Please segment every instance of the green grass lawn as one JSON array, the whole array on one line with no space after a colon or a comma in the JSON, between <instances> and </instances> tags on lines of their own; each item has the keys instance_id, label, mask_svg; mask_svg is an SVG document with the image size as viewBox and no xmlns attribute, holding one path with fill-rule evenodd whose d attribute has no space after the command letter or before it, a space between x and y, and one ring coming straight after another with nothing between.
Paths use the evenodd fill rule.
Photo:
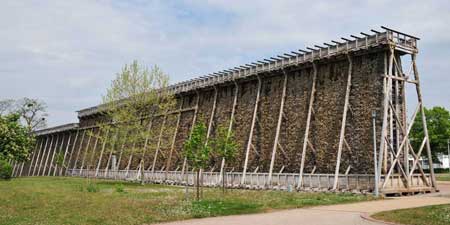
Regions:
<instances>
[{"instance_id":1,"label":"green grass lawn","mask_svg":"<svg viewBox=\"0 0 450 225\"><path fill-rule=\"evenodd\" d=\"M450 204L445 205L441 205L422 207L416 208L391 211L376 213L373 217L380 220L398 223L410 225L450 225Z\"/></svg>"},{"instance_id":2,"label":"green grass lawn","mask_svg":"<svg viewBox=\"0 0 450 225\"><path fill-rule=\"evenodd\" d=\"M450 181L450 173L438 173L440 174L436 174L436 179L439 181Z\"/></svg>"},{"instance_id":3,"label":"green grass lawn","mask_svg":"<svg viewBox=\"0 0 450 225\"><path fill-rule=\"evenodd\" d=\"M277 209L297 208L309 206L343 203L371 200L370 196L347 194L317 193L307 193L272 191L228 190L224 196L220 189L204 189L204 197L202 201L185 200L185 193L183 187L159 185L147 185L101 180L97 180L93 189L97 189L97 192L88 192L87 180L79 178L49 177L20 178L9 181L0 181L0 224L127 224L141 224L184 219L225 215L265 212ZM189 199L193 199L193 192L191 188Z\"/></svg>"}]
</instances>

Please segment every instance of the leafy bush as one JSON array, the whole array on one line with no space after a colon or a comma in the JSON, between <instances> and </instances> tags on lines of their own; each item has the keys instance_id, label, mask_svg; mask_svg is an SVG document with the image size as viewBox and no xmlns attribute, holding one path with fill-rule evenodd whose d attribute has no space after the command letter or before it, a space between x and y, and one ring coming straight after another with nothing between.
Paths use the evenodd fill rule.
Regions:
<instances>
[{"instance_id":1,"label":"leafy bush","mask_svg":"<svg viewBox=\"0 0 450 225\"><path fill-rule=\"evenodd\" d=\"M86 188L87 191L93 193L97 192L99 191L99 187L95 184L93 183L89 183Z\"/></svg>"},{"instance_id":2,"label":"leafy bush","mask_svg":"<svg viewBox=\"0 0 450 225\"><path fill-rule=\"evenodd\" d=\"M124 185L122 184L117 184L115 187L116 192L120 193L124 193L125 192L124 187Z\"/></svg>"},{"instance_id":3,"label":"leafy bush","mask_svg":"<svg viewBox=\"0 0 450 225\"><path fill-rule=\"evenodd\" d=\"M4 179L7 180L11 179L12 175L12 171L13 169L11 165L6 161L4 160L0 160L0 179Z\"/></svg>"}]
</instances>

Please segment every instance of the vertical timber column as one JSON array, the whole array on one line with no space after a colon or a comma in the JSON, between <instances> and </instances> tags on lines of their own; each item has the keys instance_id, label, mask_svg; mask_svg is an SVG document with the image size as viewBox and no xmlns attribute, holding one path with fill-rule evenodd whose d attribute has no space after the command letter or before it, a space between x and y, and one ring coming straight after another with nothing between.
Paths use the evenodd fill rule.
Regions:
<instances>
[{"instance_id":1,"label":"vertical timber column","mask_svg":"<svg viewBox=\"0 0 450 225\"><path fill-rule=\"evenodd\" d=\"M238 82L234 81L235 86L235 90L234 97L230 119L228 130L228 137L229 137L232 131L235 118L235 113L237 104L237 100L239 92L239 88L237 83ZM223 177L223 173L225 162L225 158L222 158L221 166L220 171L219 178L219 182L222 182Z\"/></svg>"},{"instance_id":2,"label":"vertical timber column","mask_svg":"<svg viewBox=\"0 0 450 225\"><path fill-rule=\"evenodd\" d=\"M383 119L381 131L380 143L380 147L378 163L378 174L379 178L378 181L381 181L381 172L383 164L383 161L386 161L384 156L386 148L386 144L388 120L388 111L391 94L390 93L392 89L391 86L391 82L393 63L394 54L394 50L392 46L390 46L388 71L387 78L385 73L384 83L384 87L383 114Z\"/></svg>"},{"instance_id":3,"label":"vertical timber column","mask_svg":"<svg viewBox=\"0 0 450 225\"><path fill-rule=\"evenodd\" d=\"M77 164L79 159L80 153L81 152L84 140L86 131L86 129L84 129L83 132L80 142L76 157L75 162L74 162L72 170L76 169Z\"/></svg>"},{"instance_id":4,"label":"vertical timber column","mask_svg":"<svg viewBox=\"0 0 450 225\"><path fill-rule=\"evenodd\" d=\"M145 171L145 164L144 159L146 152L148 144L149 138L149 133L153 125L153 116L149 116L150 120L148 125L147 128L147 132L148 132L145 139L144 144L142 156L140 162L138 166L139 171ZM144 177L141 178L144 179ZM111 158L111 155L110 156ZM109 165L109 162L108 163Z\"/></svg>"},{"instance_id":5,"label":"vertical timber column","mask_svg":"<svg viewBox=\"0 0 450 225\"><path fill-rule=\"evenodd\" d=\"M74 141L73 140L72 147L70 153L70 155L68 161L68 162L65 173L63 174L67 175L67 171L69 168L70 164L72 161L72 156L73 156L77 141L79 133L79 129L77 129L77 130ZM60 171L60 176L62 175Z\"/></svg>"},{"instance_id":6,"label":"vertical timber column","mask_svg":"<svg viewBox=\"0 0 450 225\"><path fill-rule=\"evenodd\" d=\"M119 134L119 132L117 131L114 136L114 138L111 142L111 147L107 163L105 169L104 177L107 177L107 175L111 161L111 158L113 154L115 147L116 142ZM116 166L115 164L114 167Z\"/></svg>"},{"instance_id":7,"label":"vertical timber column","mask_svg":"<svg viewBox=\"0 0 450 225\"><path fill-rule=\"evenodd\" d=\"M64 152L62 164L58 174L60 177L62 174L62 170L63 170L65 166L64 166L66 159L67 154L69 150L69 147L71 139L72 134L71 134L69 130L68 134L68 138L67 140L65 152ZM56 174L56 170L55 168L54 175L55 176Z\"/></svg>"},{"instance_id":8,"label":"vertical timber column","mask_svg":"<svg viewBox=\"0 0 450 225\"><path fill-rule=\"evenodd\" d=\"M215 113L217 99L218 93L217 87L215 85L214 87L215 92L214 97L213 106L212 108L210 117L208 127L206 136L206 140L205 145L207 145L211 132L213 124Z\"/></svg>"},{"instance_id":9,"label":"vertical timber column","mask_svg":"<svg viewBox=\"0 0 450 225\"><path fill-rule=\"evenodd\" d=\"M199 106L200 95L197 89L196 92L197 96L196 103L194 111L194 115L192 121L191 129L190 132L190 136L191 136L196 122ZM187 160L187 159L185 156L184 159L182 167L181 177L183 177L184 174L186 170Z\"/></svg>"},{"instance_id":10,"label":"vertical timber column","mask_svg":"<svg viewBox=\"0 0 450 225\"><path fill-rule=\"evenodd\" d=\"M299 176L299 182L297 188L300 189L303 185L303 179L305 160L306 156L306 152L308 145L309 137L309 133L313 108L314 101L316 89L317 70L317 66L315 62L313 60L312 64L313 68L313 76L312 85L309 102L307 118L305 131L304 136L303 145L302 149L301 162Z\"/></svg>"},{"instance_id":11,"label":"vertical timber column","mask_svg":"<svg viewBox=\"0 0 450 225\"><path fill-rule=\"evenodd\" d=\"M179 110L177 117L177 120L175 130L172 139L171 146L168 159L167 158L166 169L165 179L167 180L168 174L170 168L171 162L172 157L175 146L175 143L179 128L179 123L180 125L182 111L184 103L184 101L182 97L181 98L181 102Z\"/></svg>"},{"instance_id":12,"label":"vertical timber column","mask_svg":"<svg viewBox=\"0 0 450 225\"><path fill-rule=\"evenodd\" d=\"M99 158L97 165L95 175L93 176L97 177L99 169L100 169L100 165L101 165L102 158L104 151L108 138L109 132L109 128L106 132L105 137L102 144L102 147Z\"/></svg>"},{"instance_id":13,"label":"vertical timber column","mask_svg":"<svg viewBox=\"0 0 450 225\"><path fill-rule=\"evenodd\" d=\"M272 180L273 170L277 148L279 144L279 138L284 112L284 106L286 94L287 79L287 75L285 71L283 69L284 78L282 94L278 119L273 147L270 165L268 181L268 186L271 187L272 185Z\"/></svg>"},{"instance_id":14,"label":"vertical timber column","mask_svg":"<svg viewBox=\"0 0 450 225\"><path fill-rule=\"evenodd\" d=\"M431 181L432 187L436 189L437 188L433 165L431 150L428 131L426 117L424 108L423 103L422 94L420 86L420 80L416 62L416 53L415 53L411 55L411 58L413 66L414 77L415 75L417 97L418 99L418 104L420 104L420 109L422 121L422 123L425 139L426 137L426 147L429 166L430 171ZM413 122L412 120L411 123Z\"/></svg>"},{"instance_id":15,"label":"vertical timber column","mask_svg":"<svg viewBox=\"0 0 450 225\"><path fill-rule=\"evenodd\" d=\"M343 146L344 145L345 133L347 114L348 109L349 105L349 100L351 88L352 76L352 67L353 65L351 56L347 52L348 63L349 61L348 75L346 89L345 99L344 104L344 108L341 125L339 140L338 151L336 165L334 179L333 190L336 190L338 187L339 172L340 168L341 158Z\"/></svg>"},{"instance_id":16,"label":"vertical timber column","mask_svg":"<svg viewBox=\"0 0 450 225\"><path fill-rule=\"evenodd\" d=\"M27 176L30 176L31 171L33 167L33 164L36 159L38 155L40 150L41 150L42 146L43 139L41 138L40 137L40 141L41 142L37 141L37 144L40 143L39 147L36 147L35 151L33 152L32 159L29 166L27 174Z\"/></svg>"},{"instance_id":17,"label":"vertical timber column","mask_svg":"<svg viewBox=\"0 0 450 225\"><path fill-rule=\"evenodd\" d=\"M95 154L98 142L100 138L101 134L101 129L99 128L97 133L97 137L96 135L94 145L93 147L92 154L88 162L87 168L88 170L88 174L91 174L91 168L92 170L94 169L90 167L93 167Z\"/></svg>"},{"instance_id":18,"label":"vertical timber column","mask_svg":"<svg viewBox=\"0 0 450 225\"><path fill-rule=\"evenodd\" d=\"M165 124L167 119L167 115L168 111L166 111L163 118L163 122L161 126L156 149L155 154L152 165L151 173L154 174L155 167L158 155L160 148L162 135L165 128Z\"/></svg>"},{"instance_id":19,"label":"vertical timber column","mask_svg":"<svg viewBox=\"0 0 450 225\"><path fill-rule=\"evenodd\" d=\"M36 176L39 176L41 171L42 165L45 158L45 156L49 146L48 145L48 144L51 145L53 140L53 136L51 135L46 135L47 137L46 143L42 152L41 159L39 161L39 166L37 167ZM49 141L48 139L50 139L50 143Z\"/></svg>"},{"instance_id":20,"label":"vertical timber column","mask_svg":"<svg viewBox=\"0 0 450 225\"><path fill-rule=\"evenodd\" d=\"M41 152L43 152L47 145L48 140L48 136L45 136L45 141L43 139L42 139L40 148L36 159L35 160L35 165L33 167L33 171L31 175L34 176L36 171L36 168L38 168L38 164L40 160L40 155L42 159ZM43 146L41 145L45 142L45 145L43 150L42 148Z\"/></svg>"},{"instance_id":21,"label":"vertical timber column","mask_svg":"<svg viewBox=\"0 0 450 225\"><path fill-rule=\"evenodd\" d=\"M51 140L50 144L47 154L43 167L43 171L41 175L44 176L46 171L48 159L49 159L49 156L51 152L53 145L54 147L53 143L53 139L54 135L52 135L52 142ZM56 143L58 139L58 135L56 138Z\"/></svg>"},{"instance_id":22,"label":"vertical timber column","mask_svg":"<svg viewBox=\"0 0 450 225\"><path fill-rule=\"evenodd\" d=\"M248 142L247 145L243 171L242 176L241 185L244 185L245 183L246 172L247 172L248 161L250 149L252 145L253 136L254 126L255 126L258 109L258 107L260 99L260 95L262 83L261 79L257 74L258 85L257 92L252 120L251 125Z\"/></svg>"},{"instance_id":23,"label":"vertical timber column","mask_svg":"<svg viewBox=\"0 0 450 225\"><path fill-rule=\"evenodd\" d=\"M63 150L62 149L64 141L64 133L62 133L61 136L60 146L59 146L58 145L56 141L56 143L53 154L52 155L51 161L49 165L49 170L47 176L50 176L52 169L53 166L53 170L56 171L56 162L54 166L53 164L55 155L57 151L59 155L59 153ZM60 147L59 148L59 152L58 152L58 147Z\"/></svg>"},{"instance_id":24,"label":"vertical timber column","mask_svg":"<svg viewBox=\"0 0 450 225\"><path fill-rule=\"evenodd\" d=\"M84 168L84 165L86 156L88 153L90 143L94 130L93 132L93 127L92 130L92 134L89 134L88 132L88 141L86 146L85 149L83 156L82 163L80 169L80 177L82 174L82 172Z\"/></svg>"}]
</instances>

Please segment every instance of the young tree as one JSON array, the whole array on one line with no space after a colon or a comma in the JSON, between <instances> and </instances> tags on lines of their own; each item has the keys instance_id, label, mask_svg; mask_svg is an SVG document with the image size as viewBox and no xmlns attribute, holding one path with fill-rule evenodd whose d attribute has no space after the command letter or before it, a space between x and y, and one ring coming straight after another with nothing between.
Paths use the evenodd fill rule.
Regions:
<instances>
[{"instance_id":1,"label":"young tree","mask_svg":"<svg viewBox=\"0 0 450 225\"><path fill-rule=\"evenodd\" d=\"M427 126L429 135L431 148L432 150L433 160L437 160L437 154L442 153L446 154L447 150L447 141L450 136L450 112L443 107L437 106L430 109L425 108L425 113L427 122ZM411 144L417 152L422 141L424 136L422 123L422 119L420 113L416 117L411 132ZM423 151L421 155L426 156L426 151Z\"/></svg>"},{"instance_id":2,"label":"young tree","mask_svg":"<svg viewBox=\"0 0 450 225\"><path fill-rule=\"evenodd\" d=\"M46 120L45 118L49 115L46 113L47 107L44 102L37 99L24 98L16 102L16 107L15 111L19 114L21 118L27 127L29 131L35 131L33 130L41 129L46 127Z\"/></svg>"},{"instance_id":3,"label":"young tree","mask_svg":"<svg viewBox=\"0 0 450 225\"><path fill-rule=\"evenodd\" d=\"M13 160L19 162L26 161L29 157L31 146L33 146L35 141L33 135L30 135L27 128L20 124L20 116L17 114L11 114L6 116L0 116L0 159L7 160Z\"/></svg>"},{"instance_id":4,"label":"young tree","mask_svg":"<svg viewBox=\"0 0 450 225\"><path fill-rule=\"evenodd\" d=\"M155 140L160 133L154 129L150 129L152 121L155 117L162 116L175 106L176 100L172 93L168 91L169 76L155 66L150 69L139 65L137 61L133 61L131 65L125 65L121 71L112 82L106 94L103 98L103 103L99 110L103 112L107 122L103 121L98 123L99 131L97 136L102 142L114 135L115 143L125 146L120 153L124 156L128 155L130 157L135 156L139 157L150 153L156 149L156 141L148 141ZM144 157L142 157L139 164L141 182L144 182ZM172 129L166 127L163 131L163 135L167 135ZM109 149L114 154L118 153L118 149Z\"/></svg>"},{"instance_id":5,"label":"young tree","mask_svg":"<svg viewBox=\"0 0 450 225\"><path fill-rule=\"evenodd\" d=\"M219 125L214 139L212 140L213 152L217 154L217 156L221 158L222 160L223 165L222 176L222 184L223 192L225 192L225 173L226 163L234 160L236 156L238 145L236 141L235 142L234 132L227 127L229 126Z\"/></svg>"},{"instance_id":6,"label":"young tree","mask_svg":"<svg viewBox=\"0 0 450 225\"><path fill-rule=\"evenodd\" d=\"M190 137L185 141L184 145L184 149L183 153L186 158L188 163L196 172L196 199L199 200L200 198L200 170L206 167L210 158L211 149L209 145L208 145L206 141L206 137L207 129L204 123L199 122L195 124Z\"/></svg>"},{"instance_id":7,"label":"young tree","mask_svg":"<svg viewBox=\"0 0 450 225\"><path fill-rule=\"evenodd\" d=\"M0 115L7 115L13 112L14 110L13 105L14 107L14 100L10 99L3 99L5 100L0 100Z\"/></svg>"}]
</instances>

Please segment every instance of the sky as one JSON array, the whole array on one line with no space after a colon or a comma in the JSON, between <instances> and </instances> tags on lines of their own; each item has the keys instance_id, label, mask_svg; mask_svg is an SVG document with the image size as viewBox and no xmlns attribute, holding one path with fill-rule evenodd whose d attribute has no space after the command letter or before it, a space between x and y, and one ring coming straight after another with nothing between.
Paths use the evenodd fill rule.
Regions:
<instances>
[{"instance_id":1,"label":"sky","mask_svg":"<svg viewBox=\"0 0 450 225\"><path fill-rule=\"evenodd\" d=\"M0 99L39 98L48 104L49 127L77 121L76 111L99 104L111 81L124 65L135 60L146 66L157 65L172 77L170 82L174 83L294 50L327 42L361 32L368 32L383 25L420 37L418 61L425 105L429 107L438 105L450 108L450 1L389 0L361 1L323 1L319 0L297 1L236 1L228 0L206 1L124 1L65 0L61 1L38 0L34 1L0 0Z\"/></svg>"}]
</instances>

